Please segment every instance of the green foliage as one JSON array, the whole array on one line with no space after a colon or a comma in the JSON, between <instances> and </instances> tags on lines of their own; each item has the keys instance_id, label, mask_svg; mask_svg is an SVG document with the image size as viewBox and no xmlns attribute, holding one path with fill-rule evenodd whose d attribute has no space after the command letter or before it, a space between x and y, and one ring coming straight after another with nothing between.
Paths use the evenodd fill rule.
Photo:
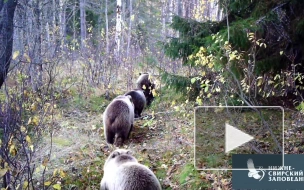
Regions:
<instances>
[{"instance_id":1,"label":"green foliage","mask_svg":"<svg viewBox=\"0 0 304 190\"><path fill-rule=\"evenodd\" d=\"M304 113L304 102L302 102L295 108L298 108L296 109L302 113Z\"/></svg>"},{"instance_id":2,"label":"green foliage","mask_svg":"<svg viewBox=\"0 0 304 190\"><path fill-rule=\"evenodd\" d=\"M255 20L251 18L247 18L249 19L244 19L236 20L235 22L231 23L230 30L230 42L234 45L242 50L247 50L250 46L251 45L249 41L248 42L247 31L255 31L257 30L257 26L255 26ZM227 30L225 29L224 28L223 33L227 33Z\"/></svg>"},{"instance_id":3,"label":"green foliage","mask_svg":"<svg viewBox=\"0 0 304 190\"><path fill-rule=\"evenodd\" d=\"M250 13L252 10L252 6L256 5L254 4L258 4L261 2L258 0L230 0L229 3L228 9L231 11L231 14L235 14L241 17L245 17L250 14ZM220 0L221 3L227 2L227 0Z\"/></svg>"},{"instance_id":4,"label":"green foliage","mask_svg":"<svg viewBox=\"0 0 304 190\"><path fill-rule=\"evenodd\" d=\"M200 23L194 20L186 19L177 16L173 16L173 21L171 27L176 30L180 33L180 38L171 38L169 43L164 45L165 53L168 56L175 59L182 59L184 64L190 64L194 62L188 62L188 56L198 51L200 47L204 44L204 38L210 35L218 30L218 23L214 22L208 21L204 23Z\"/></svg>"},{"instance_id":5,"label":"green foliage","mask_svg":"<svg viewBox=\"0 0 304 190\"><path fill-rule=\"evenodd\" d=\"M259 75L266 73L266 72L275 71L283 67L282 66L280 63L280 57L270 56L269 57L265 57L265 59L260 60L256 62L255 73Z\"/></svg>"},{"instance_id":6,"label":"green foliage","mask_svg":"<svg viewBox=\"0 0 304 190\"><path fill-rule=\"evenodd\" d=\"M304 31L303 33L304 29L304 20L301 20L297 22L295 32L296 32L295 35L295 39L297 40L304 41Z\"/></svg>"},{"instance_id":7,"label":"green foliage","mask_svg":"<svg viewBox=\"0 0 304 190\"><path fill-rule=\"evenodd\" d=\"M198 189L207 188L209 184L202 182L199 171L195 169L193 163L189 163L185 165L184 165L177 177L179 184L181 184L183 188L186 189ZM187 187L183 187L184 185Z\"/></svg>"},{"instance_id":8,"label":"green foliage","mask_svg":"<svg viewBox=\"0 0 304 190\"><path fill-rule=\"evenodd\" d=\"M229 28L225 20L218 22L207 21L202 23L189 19L174 17L171 27L175 30L179 32L179 38L170 39L169 43L165 44L166 54L173 58L180 58L185 65L190 65L199 70L199 75L201 88L193 92L189 91L190 86L187 77L174 75L164 73L165 82L171 87L185 94L197 96L195 100L200 104L203 100L200 98L209 99L219 92L225 85L229 96L237 92L246 96L250 99L255 98L259 95L263 97L286 95L291 87L300 90L303 83L301 78L294 76L290 81L291 67L293 62L301 63L304 40L304 29L303 14L297 6L304 7L303 3L295 1L273 0L268 1L264 0L246 0L242 1L238 0L221 0L220 5L224 8L228 7L229 16L228 14ZM296 68L295 72L303 73L304 67L299 64ZM207 79L214 82L206 85ZM296 10L291 14L290 9ZM278 78L278 74L285 75ZM182 88L183 85L189 89Z\"/></svg>"},{"instance_id":9,"label":"green foliage","mask_svg":"<svg viewBox=\"0 0 304 190\"><path fill-rule=\"evenodd\" d=\"M97 187L101 186L99 185L103 175L103 170L104 160L95 160L90 163L90 165L85 166L84 165L78 173L77 169L74 174L74 172L67 173L67 177L66 175L63 185L64 189L75 189L72 187L76 187L80 189L85 189L91 187Z\"/></svg>"},{"instance_id":10,"label":"green foliage","mask_svg":"<svg viewBox=\"0 0 304 190\"><path fill-rule=\"evenodd\" d=\"M186 93L186 89L185 87L189 86L191 83L191 79L187 77L182 77L184 76L170 74L166 72L162 75L162 81L166 83L167 84L167 88L173 89L177 92L179 92Z\"/></svg>"},{"instance_id":11,"label":"green foliage","mask_svg":"<svg viewBox=\"0 0 304 190\"><path fill-rule=\"evenodd\" d=\"M77 108L81 110L85 110L91 112L102 112L106 105L107 105L108 101L106 101L104 96L93 96L93 95L88 97L84 97L82 96L76 95L73 100L73 105Z\"/></svg>"}]
</instances>

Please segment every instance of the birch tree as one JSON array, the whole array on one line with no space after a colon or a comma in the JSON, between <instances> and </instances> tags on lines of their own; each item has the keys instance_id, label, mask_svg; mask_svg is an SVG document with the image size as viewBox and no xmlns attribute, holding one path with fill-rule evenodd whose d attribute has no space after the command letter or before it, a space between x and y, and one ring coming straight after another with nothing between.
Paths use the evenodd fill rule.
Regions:
<instances>
[{"instance_id":1,"label":"birch tree","mask_svg":"<svg viewBox=\"0 0 304 190\"><path fill-rule=\"evenodd\" d=\"M129 24L128 36L127 45L127 55L126 53L127 58L129 58L130 48L131 43L132 27L132 21L134 20L133 9L133 4L132 0L130 0L129 7L129 14L130 12Z\"/></svg>"},{"instance_id":2,"label":"birch tree","mask_svg":"<svg viewBox=\"0 0 304 190\"><path fill-rule=\"evenodd\" d=\"M122 22L121 18L122 2L121 0L117 0L116 17L116 31L115 36L116 48L114 53L117 60L120 54L120 48L121 32L121 28L122 28L121 26Z\"/></svg>"}]
</instances>

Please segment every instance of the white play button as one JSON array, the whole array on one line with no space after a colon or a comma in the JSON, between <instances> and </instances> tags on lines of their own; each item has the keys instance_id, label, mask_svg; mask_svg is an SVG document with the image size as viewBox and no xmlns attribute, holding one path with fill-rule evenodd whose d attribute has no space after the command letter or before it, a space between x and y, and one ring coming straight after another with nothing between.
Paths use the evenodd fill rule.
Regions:
<instances>
[{"instance_id":1,"label":"white play button","mask_svg":"<svg viewBox=\"0 0 304 190\"><path fill-rule=\"evenodd\" d=\"M225 153L227 153L232 150L254 139L253 137L247 134L232 126L226 123L225 126Z\"/></svg>"}]
</instances>

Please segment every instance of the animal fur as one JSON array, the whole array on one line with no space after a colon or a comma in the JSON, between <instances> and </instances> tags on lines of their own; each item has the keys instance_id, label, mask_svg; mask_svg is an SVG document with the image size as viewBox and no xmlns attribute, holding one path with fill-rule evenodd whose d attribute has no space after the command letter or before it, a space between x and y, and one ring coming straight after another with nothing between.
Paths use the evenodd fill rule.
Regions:
<instances>
[{"instance_id":1,"label":"animal fur","mask_svg":"<svg viewBox=\"0 0 304 190\"><path fill-rule=\"evenodd\" d=\"M107 159L104 166L104 175L101 181L100 186L100 190L161 190L161 186L158 180L152 171L147 167L139 163L132 155L131 151L123 149L118 149L113 151Z\"/></svg>"},{"instance_id":2,"label":"animal fur","mask_svg":"<svg viewBox=\"0 0 304 190\"><path fill-rule=\"evenodd\" d=\"M128 95L129 96L119 96L114 99L107 107L103 115L104 132L107 143L112 144L116 146L122 146L125 140L129 138L130 133L133 127L134 117L134 106L132 102L132 97Z\"/></svg>"},{"instance_id":3,"label":"animal fur","mask_svg":"<svg viewBox=\"0 0 304 190\"><path fill-rule=\"evenodd\" d=\"M152 102L154 98L154 97L152 92L155 87L155 84L151 81L148 73L142 73L144 74L140 74L140 75L136 82L137 83L137 87L138 89L142 89L146 98L147 103L148 107Z\"/></svg>"},{"instance_id":4,"label":"animal fur","mask_svg":"<svg viewBox=\"0 0 304 190\"><path fill-rule=\"evenodd\" d=\"M133 98L132 99L134 106L134 110L135 118L141 117L141 114L146 105L146 98L144 94L143 90L139 89L136 89L126 93L125 95L129 95Z\"/></svg>"}]
</instances>

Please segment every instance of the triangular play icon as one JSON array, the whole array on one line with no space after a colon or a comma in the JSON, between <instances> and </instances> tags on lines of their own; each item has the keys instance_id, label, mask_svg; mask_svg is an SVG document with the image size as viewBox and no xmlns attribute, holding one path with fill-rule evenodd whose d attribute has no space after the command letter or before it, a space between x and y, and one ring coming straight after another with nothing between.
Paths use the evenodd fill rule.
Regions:
<instances>
[{"instance_id":1,"label":"triangular play icon","mask_svg":"<svg viewBox=\"0 0 304 190\"><path fill-rule=\"evenodd\" d=\"M225 153L227 153L232 150L254 139L253 137L232 126L227 123L225 125Z\"/></svg>"}]
</instances>

